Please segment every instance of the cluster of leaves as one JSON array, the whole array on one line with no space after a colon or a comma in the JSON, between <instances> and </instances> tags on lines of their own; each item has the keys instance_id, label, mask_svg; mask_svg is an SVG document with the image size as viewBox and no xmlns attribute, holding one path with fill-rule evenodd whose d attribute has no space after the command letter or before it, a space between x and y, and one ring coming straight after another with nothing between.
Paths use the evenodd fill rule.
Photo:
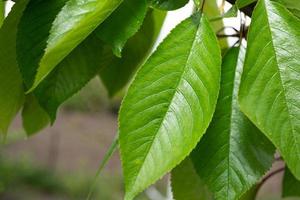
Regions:
<instances>
[{"instance_id":1,"label":"cluster of leaves","mask_svg":"<svg viewBox=\"0 0 300 200\"><path fill-rule=\"evenodd\" d=\"M22 108L23 125L28 135L35 133L49 123L54 123L58 107L98 74L107 89L110 96L114 95L127 84L135 73L134 78L123 101L119 116L119 143L126 188L125 200L130 200L171 170L173 194L176 200L187 199L254 199L258 182L271 167L276 148L287 164L284 186L284 195L299 195L300 165L300 37L299 2L291 0L258 0L252 16L252 20L247 39L247 48L242 46L226 49L222 60L221 47L225 47L224 41L218 40L215 33L222 25L220 18L234 16L237 9L255 2L254 0L238 0L229 13L221 15L217 12L216 1L205 1L195 0L195 13L177 26L146 61L161 28L165 15L164 10L172 10L184 6L189 0L54 0L50 1L38 0L19 0L5 19L0 31L0 131L6 134L10 123L18 111Z\"/></svg>"}]
</instances>

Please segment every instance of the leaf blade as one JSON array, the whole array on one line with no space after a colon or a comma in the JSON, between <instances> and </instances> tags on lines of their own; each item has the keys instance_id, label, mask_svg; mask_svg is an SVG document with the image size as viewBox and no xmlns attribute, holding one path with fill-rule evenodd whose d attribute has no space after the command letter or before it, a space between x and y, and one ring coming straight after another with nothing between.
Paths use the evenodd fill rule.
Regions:
<instances>
[{"instance_id":1,"label":"leaf blade","mask_svg":"<svg viewBox=\"0 0 300 200\"><path fill-rule=\"evenodd\" d=\"M163 175L186 157L195 146L197 142L201 137L210 122L215 105L219 90L220 68L220 49L214 33L205 17L194 15L178 25L139 71L130 87L121 107L119 123L121 155L123 163L126 187L126 194L125 199L132 199L136 194L140 192ZM151 162L152 156L148 155L155 155L154 161L159 167L152 166ZM188 137L183 137L180 133L179 125ZM169 130L174 130L173 136L168 134ZM182 106L176 107L177 103L182 103ZM194 120L200 123L189 123ZM200 91L201 91L208 95L203 95ZM195 108L191 110L191 104ZM162 142L166 147L162 148ZM181 147L182 149L175 148L173 147ZM161 147L162 152L158 151ZM191 89L195 87L199 89Z\"/></svg>"},{"instance_id":2,"label":"leaf blade","mask_svg":"<svg viewBox=\"0 0 300 200\"><path fill-rule=\"evenodd\" d=\"M299 82L296 78L299 69L300 57L300 39L299 35L300 21L285 8L280 4L267 0L260 0L254 12L252 23L248 38L248 49L245 64L245 70L243 74L239 98L240 105L242 110L273 143L278 149L295 176L300 179L300 136L296 118L299 114L298 110L299 100L296 98ZM263 37L258 38L257 34L262 31L266 31Z\"/></svg>"},{"instance_id":3,"label":"leaf blade","mask_svg":"<svg viewBox=\"0 0 300 200\"><path fill-rule=\"evenodd\" d=\"M77 0L69 0L57 16L53 23L47 43L47 46L45 50L45 53L42 58L39 65L38 71L37 71L33 85L29 91L33 91L38 85L66 56L90 34L97 28L97 26L103 22L119 5L123 0L96 0L83 1Z\"/></svg>"},{"instance_id":4,"label":"leaf blade","mask_svg":"<svg viewBox=\"0 0 300 200\"><path fill-rule=\"evenodd\" d=\"M256 183L271 167L275 151L273 146L255 126L241 112L239 108L237 99L238 93L245 55L245 51L244 47L230 49L224 57L222 66L221 85L220 93L215 113L212 121L206 133L196 148L192 153L192 159L196 170L205 183L207 183L210 189L214 194L215 199L220 200L233 200L238 199Z\"/></svg>"}]
</instances>

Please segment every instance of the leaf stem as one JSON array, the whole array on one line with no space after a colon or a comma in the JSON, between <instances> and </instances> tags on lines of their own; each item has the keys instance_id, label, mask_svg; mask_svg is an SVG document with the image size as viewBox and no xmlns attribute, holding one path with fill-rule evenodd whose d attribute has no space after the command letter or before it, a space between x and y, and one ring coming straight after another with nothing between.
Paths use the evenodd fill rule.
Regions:
<instances>
[{"instance_id":1,"label":"leaf stem","mask_svg":"<svg viewBox=\"0 0 300 200\"><path fill-rule=\"evenodd\" d=\"M101 162L94 179L89 189L89 192L87 196L86 200L90 200L92 196L94 190L96 186L98 178L100 175L102 171L110 159L117 148L118 146L119 136L117 135L108 149L105 155L104 156L103 160Z\"/></svg>"}]
</instances>

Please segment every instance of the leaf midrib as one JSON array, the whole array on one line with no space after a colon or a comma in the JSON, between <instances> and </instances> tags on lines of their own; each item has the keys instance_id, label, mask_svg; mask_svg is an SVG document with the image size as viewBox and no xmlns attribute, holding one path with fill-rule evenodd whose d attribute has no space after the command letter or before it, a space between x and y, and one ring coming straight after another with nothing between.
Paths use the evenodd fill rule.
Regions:
<instances>
[{"instance_id":1,"label":"leaf midrib","mask_svg":"<svg viewBox=\"0 0 300 200\"><path fill-rule=\"evenodd\" d=\"M144 165L144 163L147 158L149 154L150 149L151 149L153 144L157 138L157 133L159 132L163 125L168 112L170 110L170 106L171 106L177 92L177 89L181 82L185 73L187 68L187 64L188 64L190 59L191 53L195 46L196 39L199 33L199 28L201 25L202 18L202 14L201 14L199 19L198 20L197 30L193 39L193 42L191 47L187 55L187 59L186 64L183 68L181 76L180 76L175 88L169 104L163 117L162 118L159 128L157 130L153 140L146 151L145 156L142 162L143 164L140 168L134 181L133 187L131 188L135 188L136 182L140 175L140 173ZM188 19L191 20L193 19Z\"/></svg>"},{"instance_id":2,"label":"leaf midrib","mask_svg":"<svg viewBox=\"0 0 300 200\"><path fill-rule=\"evenodd\" d=\"M267 16L268 30L271 37L271 41L272 50L273 50L276 63L281 85L283 93L284 99L285 100L284 103L286 107L289 114L288 117L289 124L291 125L292 132L292 136L294 139L296 145L299 146L300 144L296 137L294 135L296 131L294 125L290 116L290 109L287 102L286 92L281 75L281 70L280 72L278 61L276 52L274 42L273 43L274 38L272 33L271 26L269 21L269 17L268 12L266 8L267 6L265 2L265 0L263 0L264 2L264 9ZM294 148L296 149L296 153L300 153L298 149L299 148ZM269 3L272 4L272 2ZM283 154L282 156L284 156Z\"/></svg>"}]
</instances>

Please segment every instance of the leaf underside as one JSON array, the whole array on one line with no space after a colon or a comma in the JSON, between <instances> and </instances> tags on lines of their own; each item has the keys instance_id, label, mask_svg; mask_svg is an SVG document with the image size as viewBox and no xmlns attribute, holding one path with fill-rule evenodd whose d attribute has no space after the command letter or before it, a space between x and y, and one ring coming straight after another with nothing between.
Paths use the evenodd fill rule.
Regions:
<instances>
[{"instance_id":1,"label":"leaf underside","mask_svg":"<svg viewBox=\"0 0 300 200\"><path fill-rule=\"evenodd\" d=\"M260 0L254 12L250 31L248 37L248 45L245 63L245 68L242 79L239 97L240 105L242 110L255 124L273 143L277 147L294 175L300 180L300 103L299 97L300 95L300 32L300 21L294 16L284 7L280 4L269 0Z\"/></svg>"},{"instance_id":2,"label":"leaf underside","mask_svg":"<svg viewBox=\"0 0 300 200\"><path fill-rule=\"evenodd\" d=\"M156 52L150 57L146 63L138 72L122 104L119 117L120 147L126 187L126 194L125 199L130 200L136 195L169 171L183 160L191 151L195 146L205 131L212 117L217 99L219 89L220 73L220 49L215 35L206 18L196 14L186 20L176 27L158 48Z\"/></svg>"}]
</instances>

